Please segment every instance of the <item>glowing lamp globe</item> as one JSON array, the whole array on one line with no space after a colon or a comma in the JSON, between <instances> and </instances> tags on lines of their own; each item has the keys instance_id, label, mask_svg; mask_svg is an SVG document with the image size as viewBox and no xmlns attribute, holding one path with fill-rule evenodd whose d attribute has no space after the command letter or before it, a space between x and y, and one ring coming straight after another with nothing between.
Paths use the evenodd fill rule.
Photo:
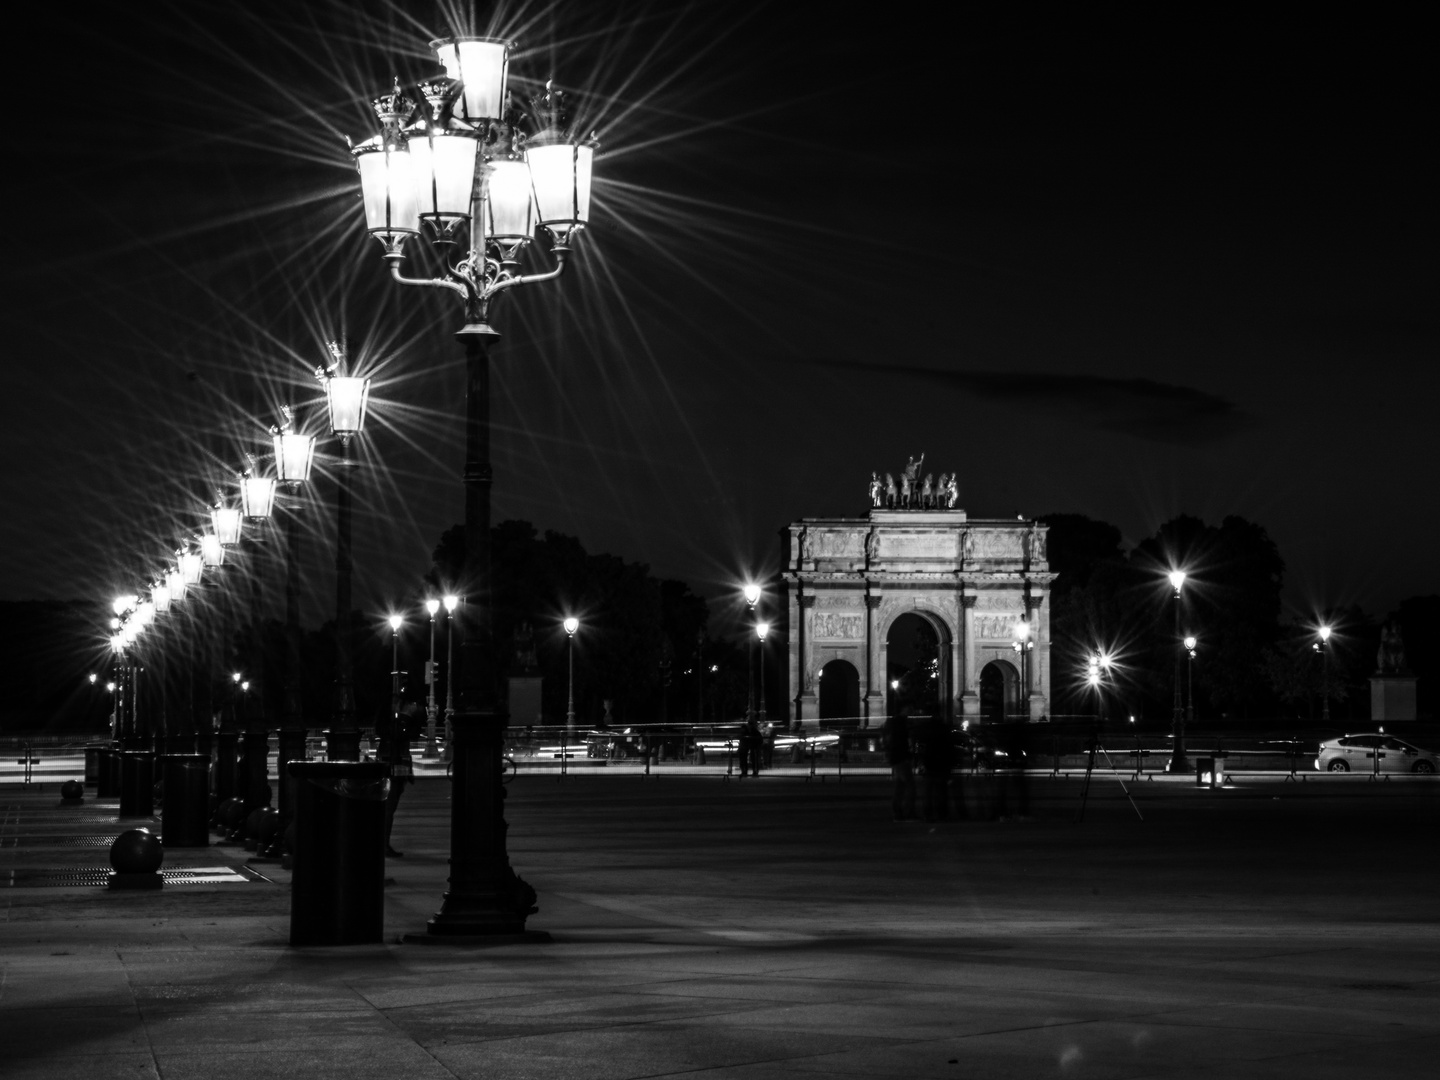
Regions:
<instances>
[{"instance_id":1,"label":"glowing lamp globe","mask_svg":"<svg viewBox=\"0 0 1440 1080\"><path fill-rule=\"evenodd\" d=\"M205 566L217 567L223 564L225 553L225 549L218 536L213 533L206 533L201 536L200 543L200 556Z\"/></svg>"},{"instance_id":2,"label":"glowing lamp globe","mask_svg":"<svg viewBox=\"0 0 1440 1080\"><path fill-rule=\"evenodd\" d=\"M170 594L172 604L184 600L186 588L186 582L182 574L177 570L170 570L164 576L164 583Z\"/></svg>"},{"instance_id":3,"label":"glowing lamp globe","mask_svg":"<svg viewBox=\"0 0 1440 1080\"><path fill-rule=\"evenodd\" d=\"M459 602L459 597L453 594L447 594L443 599L444 605L448 613L453 613Z\"/></svg>"},{"instance_id":4,"label":"glowing lamp globe","mask_svg":"<svg viewBox=\"0 0 1440 1080\"><path fill-rule=\"evenodd\" d=\"M485 180L487 223L487 236L502 247L513 247L531 240L535 226L534 201L530 168L525 160L501 158L488 163Z\"/></svg>"},{"instance_id":5,"label":"glowing lamp globe","mask_svg":"<svg viewBox=\"0 0 1440 1080\"><path fill-rule=\"evenodd\" d=\"M1168 575L1168 580L1178 595L1187 577L1186 572L1179 570L1173 570Z\"/></svg>"},{"instance_id":6,"label":"glowing lamp globe","mask_svg":"<svg viewBox=\"0 0 1440 1080\"><path fill-rule=\"evenodd\" d=\"M240 478L242 511L244 517L260 520L268 519L272 515L276 486L276 482L273 478L247 475Z\"/></svg>"},{"instance_id":7,"label":"glowing lamp globe","mask_svg":"<svg viewBox=\"0 0 1440 1080\"><path fill-rule=\"evenodd\" d=\"M578 631L579 622L577 618L573 617L567 617L562 623L567 635L572 636Z\"/></svg>"},{"instance_id":8,"label":"glowing lamp globe","mask_svg":"<svg viewBox=\"0 0 1440 1080\"><path fill-rule=\"evenodd\" d=\"M594 146L555 141L526 147L525 156L529 168L538 223L548 229L560 243L565 242L571 232L588 224L590 209L590 193L593 168Z\"/></svg>"},{"instance_id":9,"label":"glowing lamp globe","mask_svg":"<svg viewBox=\"0 0 1440 1080\"><path fill-rule=\"evenodd\" d=\"M743 589L743 594L747 604L752 607L758 602L761 592L760 586L753 584L746 584Z\"/></svg>"},{"instance_id":10,"label":"glowing lamp globe","mask_svg":"<svg viewBox=\"0 0 1440 1080\"><path fill-rule=\"evenodd\" d=\"M479 144L478 135L470 131L448 131L431 126L428 130L412 130L408 142L420 220L429 222L437 234L445 234L458 224L469 220L475 182L476 162Z\"/></svg>"},{"instance_id":11,"label":"glowing lamp globe","mask_svg":"<svg viewBox=\"0 0 1440 1080\"><path fill-rule=\"evenodd\" d=\"M116 616L121 616L132 607L138 601L138 597L133 594L123 594L115 598L112 603L112 609Z\"/></svg>"},{"instance_id":12,"label":"glowing lamp globe","mask_svg":"<svg viewBox=\"0 0 1440 1080\"><path fill-rule=\"evenodd\" d=\"M142 629L154 621L157 612L157 608L153 601L144 601L136 606L134 618L136 627Z\"/></svg>"},{"instance_id":13,"label":"glowing lamp globe","mask_svg":"<svg viewBox=\"0 0 1440 1080\"><path fill-rule=\"evenodd\" d=\"M470 123L502 118L505 106L509 43L506 39L475 37L457 37L433 40L430 45L449 77L462 83L461 92L453 107L453 114L457 119Z\"/></svg>"},{"instance_id":14,"label":"glowing lamp globe","mask_svg":"<svg viewBox=\"0 0 1440 1080\"><path fill-rule=\"evenodd\" d=\"M1197 638L1193 636L1188 636L1184 638L1184 647L1189 650L1195 650L1197 643Z\"/></svg>"},{"instance_id":15,"label":"glowing lamp globe","mask_svg":"<svg viewBox=\"0 0 1440 1080\"><path fill-rule=\"evenodd\" d=\"M212 525L219 544L229 547L238 544L241 538L243 515L241 509L229 507L214 507L211 512Z\"/></svg>"},{"instance_id":16,"label":"glowing lamp globe","mask_svg":"<svg viewBox=\"0 0 1440 1080\"><path fill-rule=\"evenodd\" d=\"M393 632L397 632L403 623L403 617L397 614L395 614L388 617L388 622Z\"/></svg>"},{"instance_id":17,"label":"glowing lamp globe","mask_svg":"<svg viewBox=\"0 0 1440 1080\"><path fill-rule=\"evenodd\" d=\"M1030 627L1027 621L1021 619L1016 624L1014 633L1017 641L1024 642L1029 638L1030 632Z\"/></svg>"},{"instance_id":18,"label":"glowing lamp globe","mask_svg":"<svg viewBox=\"0 0 1440 1080\"><path fill-rule=\"evenodd\" d=\"M767 622L758 622L755 628L758 639L762 642L766 639L771 625Z\"/></svg>"},{"instance_id":19,"label":"glowing lamp globe","mask_svg":"<svg viewBox=\"0 0 1440 1080\"><path fill-rule=\"evenodd\" d=\"M315 441L313 436L287 431L280 431L273 436L278 481L288 483L302 483L308 480L313 460Z\"/></svg>"},{"instance_id":20,"label":"glowing lamp globe","mask_svg":"<svg viewBox=\"0 0 1440 1080\"><path fill-rule=\"evenodd\" d=\"M1319 629L1319 636L1323 642L1328 642L1333 632L1332 628L1327 625L1322 625Z\"/></svg>"},{"instance_id":21,"label":"glowing lamp globe","mask_svg":"<svg viewBox=\"0 0 1440 1080\"><path fill-rule=\"evenodd\" d=\"M325 379L328 412L331 429L334 433L344 436L357 434L363 429L370 385L370 378L330 376Z\"/></svg>"},{"instance_id":22,"label":"glowing lamp globe","mask_svg":"<svg viewBox=\"0 0 1440 1080\"><path fill-rule=\"evenodd\" d=\"M178 566L186 586L196 585L200 582L203 570L204 561L201 555L187 550L178 556Z\"/></svg>"},{"instance_id":23,"label":"glowing lamp globe","mask_svg":"<svg viewBox=\"0 0 1440 1080\"><path fill-rule=\"evenodd\" d=\"M425 603L425 608L432 618L437 614L441 602L437 599L427 599Z\"/></svg>"}]
</instances>

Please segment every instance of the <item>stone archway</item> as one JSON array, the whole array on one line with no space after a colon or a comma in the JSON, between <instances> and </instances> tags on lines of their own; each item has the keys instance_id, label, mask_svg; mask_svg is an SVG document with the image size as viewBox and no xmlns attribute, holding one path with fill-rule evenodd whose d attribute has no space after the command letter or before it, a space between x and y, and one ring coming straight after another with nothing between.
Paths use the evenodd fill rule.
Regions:
<instances>
[{"instance_id":1,"label":"stone archway","mask_svg":"<svg viewBox=\"0 0 1440 1080\"><path fill-rule=\"evenodd\" d=\"M826 663L819 673L818 709L820 719L851 719L860 716L860 675L855 666L845 660L835 659Z\"/></svg>"},{"instance_id":2,"label":"stone archway","mask_svg":"<svg viewBox=\"0 0 1440 1080\"><path fill-rule=\"evenodd\" d=\"M1014 666L1003 660L992 660L983 667L980 673L980 711L982 720L987 723L1002 722L1020 713L1020 675Z\"/></svg>"},{"instance_id":3,"label":"stone archway","mask_svg":"<svg viewBox=\"0 0 1440 1080\"><path fill-rule=\"evenodd\" d=\"M944 619L924 609L915 608L898 613L887 627L884 636L884 674L886 685L887 714L893 714L898 706L906 705L917 715L949 716L949 674L952 636Z\"/></svg>"}]
</instances>

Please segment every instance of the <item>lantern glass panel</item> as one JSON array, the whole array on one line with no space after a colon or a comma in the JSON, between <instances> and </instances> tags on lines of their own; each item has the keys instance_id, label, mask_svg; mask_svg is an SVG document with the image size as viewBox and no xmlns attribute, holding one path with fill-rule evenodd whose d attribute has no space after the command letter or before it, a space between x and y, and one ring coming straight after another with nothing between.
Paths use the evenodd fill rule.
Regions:
<instances>
[{"instance_id":1,"label":"lantern glass panel","mask_svg":"<svg viewBox=\"0 0 1440 1080\"><path fill-rule=\"evenodd\" d=\"M152 598L157 612L163 613L169 610L172 598L168 585L158 584L151 589Z\"/></svg>"},{"instance_id":2,"label":"lantern glass panel","mask_svg":"<svg viewBox=\"0 0 1440 1080\"><path fill-rule=\"evenodd\" d=\"M181 573L177 570L173 570L166 573L165 582L171 596L172 603L178 602L184 599L186 588L186 583Z\"/></svg>"},{"instance_id":3,"label":"lantern glass panel","mask_svg":"<svg viewBox=\"0 0 1440 1080\"><path fill-rule=\"evenodd\" d=\"M222 565L224 560L225 550L218 536L213 533L207 533L202 536L200 542L200 556L203 561L204 565L214 567Z\"/></svg>"},{"instance_id":4,"label":"lantern glass panel","mask_svg":"<svg viewBox=\"0 0 1440 1080\"><path fill-rule=\"evenodd\" d=\"M204 564L201 554L187 551L179 556L178 560L180 572L187 586L198 584L201 579Z\"/></svg>"},{"instance_id":5,"label":"lantern glass panel","mask_svg":"<svg viewBox=\"0 0 1440 1080\"><path fill-rule=\"evenodd\" d=\"M157 610L153 601L145 601L137 606L135 614L135 623L138 628L142 628L150 624L153 620Z\"/></svg>"},{"instance_id":6,"label":"lantern glass panel","mask_svg":"<svg viewBox=\"0 0 1440 1080\"><path fill-rule=\"evenodd\" d=\"M313 459L314 440L312 436L291 432L275 433L274 440L275 457L277 466L277 479L281 482L291 483L304 482L308 480Z\"/></svg>"},{"instance_id":7,"label":"lantern glass panel","mask_svg":"<svg viewBox=\"0 0 1440 1080\"><path fill-rule=\"evenodd\" d=\"M227 546L231 546L240 542L243 517L240 509L225 507L215 507L211 514L213 528L220 544Z\"/></svg>"},{"instance_id":8,"label":"lantern glass panel","mask_svg":"<svg viewBox=\"0 0 1440 1080\"><path fill-rule=\"evenodd\" d=\"M562 235L574 227L588 222L593 161L593 147L559 143L532 147L525 151L530 168L534 195L539 223Z\"/></svg>"},{"instance_id":9,"label":"lantern glass panel","mask_svg":"<svg viewBox=\"0 0 1440 1080\"><path fill-rule=\"evenodd\" d=\"M272 477L245 476L241 481L242 509L244 516L254 519L266 519L270 517L273 510L276 482Z\"/></svg>"},{"instance_id":10,"label":"lantern glass panel","mask_svg":"<svg viewBox=\"0 0 1440 1080\"><path fill-rule=\"evenodd\" d=\"M426 218L435 218L442 223L469 220L474 189L478 139L471 134L432 133L428 135L416 131L409 140L409 150L416 182L419 215Z\"/></svg>"},{"instance_id":11,"label":"lantern glass panel","mask_svg":"<svg viewBox=\"0 0 1440 1080\"><path fill-rule=\"evenodd\" d=\"M347 377L331 377L326 380L327 398L331 430L337 434L355 434L362 430L365 417L370 382L369 378Z\"/></svg>"},{"instance_id":12,"label":"lantern glass panel","mask_svg":"<svg viewBox=\"0 0 1440 1080\"><path fill-rule=\"evenodd\" d=\"M501 244L509 245L530 239L534 230L534 204L529 165L524 160L498 159L489 164L486 177L487 235Z\"/></svg>"},{"instance_id":13,"label":"lantern glass panel","mask_svg":"<svg viewBox=\"0 0 1440 1080\"><path fill-rule=\"evenodd\" d=\"M367 228L374 235L383 239L402 238L419 230L419 208L413 163L410 153L402 144L392 149L384 145L377 138L361 144L354 149L360 175Z\"/></svg>"},{"instance_id":14,"label":"lantern glass panel","mask_svg":"<svg viewBox=\"0 0 1440 1080\"><path fill-rule=\"evenodd\" d=\"M462 82L462 91L454 106L453 112L456 117L467 122L498 119L503 115L508 64L508 42L503 39L475 38L454 38L433 40L431 45L449 77Z\"/></svg>"}]
</instances>

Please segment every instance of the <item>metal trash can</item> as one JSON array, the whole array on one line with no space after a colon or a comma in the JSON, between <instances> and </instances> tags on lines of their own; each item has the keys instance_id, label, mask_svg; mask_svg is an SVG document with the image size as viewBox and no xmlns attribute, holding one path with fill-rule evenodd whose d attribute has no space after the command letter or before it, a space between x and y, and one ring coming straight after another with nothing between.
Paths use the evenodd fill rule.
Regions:
<instances>
[{"instance_id":1,"label":"metal trash can","mask_svg":"<svg viewBox=\"0 0 1440 1080\"><path fill-rule=\"evenodd\" d=\"M209 846L208 756L196 754L166 755L162 760L162 774L164 797L162 816L161 839L165 848Z\"/></svg>"},{"instance_id":2,"label":"metal trash can","mask_svg":"<svg viewBox=\"0 0 1440 1080\"><path fill-rule=\"evenodd\" d=\"M96 746L86 746L84 750L84 784L88 786L98 786L100 774L100 756L101 748Z\"/></svg>"},{"instance_id":3,"label":"metal trash can","mask_svg":"<svg viewBox=\"0 0 1440 1080\"><path fill-rule=\"evenodd\" d=\"M119 817L151 817L154 811L154 755L148 750L123 751L118 754L120 764Z\"/></svg>"},{"instance_id":4,"label":"metal trash can","mask_svg":"<svg viewBox=\"0 0 1440 1080\"><path fill-rule=\"evenodd\" d=\"M285 767L295 782L294 852L290 944L296 946L380 943L383 937L385 858L384 822L391 767L381 762L290 762Z\"/></svg>"},{"instance_id":5,"label":"metal trash can","mask_svg":"<svg viewBox=\"0 0 1440 1080\"><path fill-rule=\"evenodd\" d=\"M101 748L98 753L98 763L99 771L97 785L97 798L118 798L120 793L120 771L119 752L113 748Z\"/></svg>"}]
</instances>

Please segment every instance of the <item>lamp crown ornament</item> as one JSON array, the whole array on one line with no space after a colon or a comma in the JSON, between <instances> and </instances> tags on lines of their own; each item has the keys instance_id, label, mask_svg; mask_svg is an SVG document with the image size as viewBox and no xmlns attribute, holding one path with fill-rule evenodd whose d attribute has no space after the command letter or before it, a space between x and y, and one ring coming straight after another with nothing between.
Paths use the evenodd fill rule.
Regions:
<instances>
[{"instance_id":1,"label":"lamp crown ornament","mask_svg":"<svg viewBox=\"0 0 1440 1080\"><path fill-rule=\"evenodd\" d=\"M372 106L381 123L383 140L388 147L398 146L403 140L403 127L416 108L396 79L392 90L372 99Z\"/></svg>"},{"instance_id":2,"label":"lamp crown ornament","mask_svg":"<svg viewBox=\"0 0 1440 1080\"><path fill-rule=\"evenodd\" d=\"M430 122L432 126L442 129L446 126L442 118L456 90L460 85L459 81L446 75L436 75L419 83L418 88L430 108ZM420 123L424 123L423 117Z\"/></svg>"}]
</instances>

